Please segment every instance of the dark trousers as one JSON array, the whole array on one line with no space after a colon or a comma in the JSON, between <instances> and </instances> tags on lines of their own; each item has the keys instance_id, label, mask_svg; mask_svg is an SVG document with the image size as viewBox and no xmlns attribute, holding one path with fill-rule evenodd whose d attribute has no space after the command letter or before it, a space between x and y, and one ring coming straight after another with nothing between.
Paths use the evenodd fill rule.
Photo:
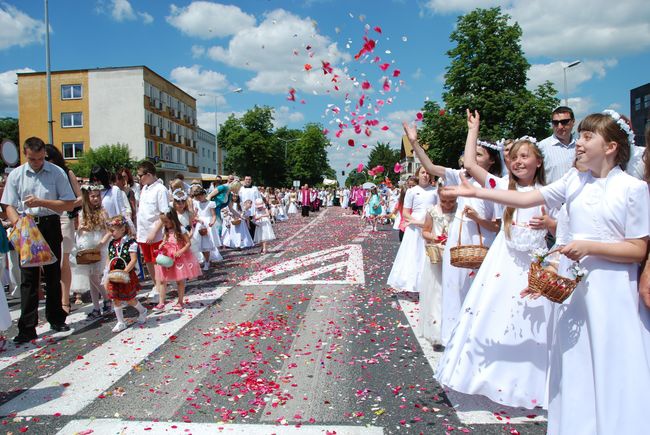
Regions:
<instances>
[{"instance_id":1,"label":"dark trousers","mask_svg":"<svg viewBox=\"0 0 650 435\"><path fill-rule=\"evenodd\" d=\"M301 210L301 212L303 217L307 217L309 216L310 206L308 205L302 205Z\"/></svg>"},{"instance_id":2,"label":"dark trousers","mask_svg":"<svg viewBox=\"0 0 650 435\"><path fill-rule=\"evenodd\" d=\"M42 221L37 224L40 231L58 260L54 264L43 266L46 295L45 317L51 325L60 325L65 323L67 313L62 309L61 272L61 265L60 261L62 237L60 219L56 216ZM21 314L18 324L19 333L28 336L36 336L36 328L38 321L38 308L39 304L38 291L41 280L41 267L21 267Z\"/></svg>"},{"instance_id":3,"label":"dark trousers","mask_svg":"<svg viewBox=\"0 0 650 435\"><path fill-rule=\"evenodd\" d=\"M255 233L256 229L256 226L252 218L248 221L249 234L250 232L251 238L255 239L254 238Z\"/></svg>"},{"instance_id":4,"label":"dark trousers","mask_svg":"<svg viewBox=\"0 0 650 435\"><path fill-rule=\"evenodd\" d=\"M401 242L403 239L404 235L404 231L400 229L399 232L399 241Z\"/></svg>"}]
</instances>

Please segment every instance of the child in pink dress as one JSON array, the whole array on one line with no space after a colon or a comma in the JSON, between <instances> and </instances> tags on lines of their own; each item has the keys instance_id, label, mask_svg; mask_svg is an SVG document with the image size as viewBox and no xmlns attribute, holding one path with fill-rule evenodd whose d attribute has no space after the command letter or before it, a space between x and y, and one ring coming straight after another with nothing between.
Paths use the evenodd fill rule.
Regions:
<instances>
[{"instance_id":1,"label":"child in pink dress","mask_svg":"<svg viewBox=\"0 0 650 435\"><path fill-rule=\"evenodd\" d=\"M161 277L162 289L160 302L155 308L156 311L163 311L165 307L165 296L167 288L167 282L172 281L176 281L178 290L178 299L176 304L171 308L180 311L183 307L186 280L195 278L201 275L201 268L197 259L190 249L191 243L187 230L182 226L178 218L177 212L173 209L160 217L164 228L164 234L163 241L159 249L159 252L174 259L173 263L169 268L156 263L156 275Z\"/></svg>"}]
</instances>

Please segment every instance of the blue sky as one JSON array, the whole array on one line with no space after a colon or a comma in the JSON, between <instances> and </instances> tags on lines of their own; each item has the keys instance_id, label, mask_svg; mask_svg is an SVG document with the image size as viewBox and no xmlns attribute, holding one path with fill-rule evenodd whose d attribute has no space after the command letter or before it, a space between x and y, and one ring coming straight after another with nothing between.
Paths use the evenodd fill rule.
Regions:
<instances>
[{"instance_id":1,"label":"blue sky","mask_svg":"<svg viewBox=\"0 0 650 435\"><path fill-rule=\"evenodd\" d=\"M610 107L629 115L629 90L650 81L650 10L644 0L628 0L621 5L607 0L591 0L588 7L579 0L396 0L366 1L314 0L254 0L223 3L204 1L124 0L50 0L51 58L52 70L145 65L197 97L199 126L214 132L215 94L220 122L231 113L239 115L256 104L275 107L276 125L299 128L308 122L319 122L331 132L330 163L340 173L365 161L368 151L378 140L399 146L401 120L412 121L426 99L440 100L447 58L445 52L450 48L449 37L458 15L473 8L499 5L523 27L523 48L532 67L528 74L530 87L550 79L563 97L563 65L578 59L583 63L567 71L569 102L579 116ZM45 70L43 0L0 0L0 116L17 116L16 72ZM377 42L373 52L354 59L364 43L364 36ZM330 62L332 73L324 74L321 61ZM365 134L366 120L377 123L369 127L370 137ZM289 101L289 88L295 89L295 101ZM362 125L359 135L353 129L355 121ZM355 109L364 94L363 110ZM338 138L339 124L347 124ZM241 86L243 93L228 93ZM362 89L366 80L371 88Z\"/></svg>"}]
</instances>

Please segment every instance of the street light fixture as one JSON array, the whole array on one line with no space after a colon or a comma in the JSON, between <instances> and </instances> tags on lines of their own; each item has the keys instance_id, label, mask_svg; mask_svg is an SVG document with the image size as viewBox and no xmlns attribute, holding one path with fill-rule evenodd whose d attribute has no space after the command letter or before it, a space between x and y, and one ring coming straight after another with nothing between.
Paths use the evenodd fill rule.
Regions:
<instances>
[{"instance_id":1,"label":"street light fixture","mask_svg":"<svg viewBox=\"0 0 650 435\"><path fill-rule=\"evenodd\" d=\"M575 60L577 61L572 62L567 65L563 67L564 81L564 88L565 106L568 106L568 100L567 79L567 69L574 67L580 64L582 62L579 60Z\"/></svg>"},{"instance_id":2,"label":"street light fixture","mask_svg":"<svg viewBox=\"0 0 650 435\"><path fill-rule=\"evenodd\" d=\"M215 147L217 155L216 157L217 171L217 175L222 174L223 170L223 164L222 153L218 143L218 130L219 126L218 121L218 97L222 97L229 94L234 93L239 93L243 92L243 88L235 88L235 89L222 93L217 93L213 94L209 93L201 93L197 95L202 96L214 96L215 114Z\"/></svg>"}]
</instances>

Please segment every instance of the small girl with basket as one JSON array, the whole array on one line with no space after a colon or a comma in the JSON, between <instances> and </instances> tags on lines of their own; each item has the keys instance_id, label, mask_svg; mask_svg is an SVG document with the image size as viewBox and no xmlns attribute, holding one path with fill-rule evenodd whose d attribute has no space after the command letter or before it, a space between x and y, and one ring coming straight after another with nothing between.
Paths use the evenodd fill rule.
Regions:
<instances>
[{"instance_id":1,"label":"small girl with basket","mask_svg":"<svg viewBox=\"0 0 650 435\"><path fill-rule=\"evenodd\" d=\"M133 307L139 312L137 323L142 324L146 322L147 310L136 298L137 294L140 289L138 278L134 269L137 263L137 243L130 233L129 223L124 216L120 215L110 219L108 226L112 238L108 248L108 264L106 276L104 280L106 288L114 305L114 309L117 319L117 323L112 331L117 333L127 328L123 313L123 302Z\"/></svg>"},{"instance_id":2,"label":"small girl with basket","mask_svg":"<svg viewBox=\"0 0 650 435\"><path fill-rule=\"evenodd\" d=\"M221 244L221 240L217 228L216 203L207 199L206 192L203 188L198 188L194 193L194 199L193 204L198 222L195 229L196 232L194 236L197 244L204 257L204 265L203 270L208 270L211 261L219 261L223 259L218 249Z\"/></svg>"},{"instance_id":3,"label":"small girl with basket","mask_svg":"<svg viewBox=\"0 0 650 435\"><path fill-rule=\"evenodd\" d=\"M254 238L255 243L262 243L262 248L261 253L267 253L267 242L276 239L272 226L269 213L264 202L260 197L255 200L254 222L256 226Z\"/></svg>"},{"instance_id":4,"label":"small girl with basket","mask_svg":"<svg viewBox=\"0 0 650 435\"><path fill-rule=\"evenodd\" d=\"M163 241L159 248L159 253L156 259L156 274L161 277L162 286L160 303L153 309L157 311L163 311L165 307L165 297L168 281L174 281L177 283L178 297L176 304L171 308L175 310L181 310L184 306L184 300L186 280L195 278L201 275L201 268L195 256L190 249L191 243L188 233L179 220L176 211L172 209L164 215L161 215L161 220L163 224Z\"/></svg>"},{"instance_id":5,"label":"small girl with basket","mask_svg":"<svg viewBox=\"0 0 650 435\"><path fill-rule=\"evenodd\" d=\"M104 187L98 184L86 184L81 186L82 196L82 209L79 215L79 226L76 232L75 246L71 253L72 280L70 287L71 291L78 294L82 293L89 289L93 306L93 310L87 314L88 319L95 319L110 312L110 303L106 292L101 283L102 276L106 262L105 245L110 237L106 224L108 217L102 205L101 193ZM100 310L99 300L100 293L104 302Z\"/></svg>"}]
</instances>

